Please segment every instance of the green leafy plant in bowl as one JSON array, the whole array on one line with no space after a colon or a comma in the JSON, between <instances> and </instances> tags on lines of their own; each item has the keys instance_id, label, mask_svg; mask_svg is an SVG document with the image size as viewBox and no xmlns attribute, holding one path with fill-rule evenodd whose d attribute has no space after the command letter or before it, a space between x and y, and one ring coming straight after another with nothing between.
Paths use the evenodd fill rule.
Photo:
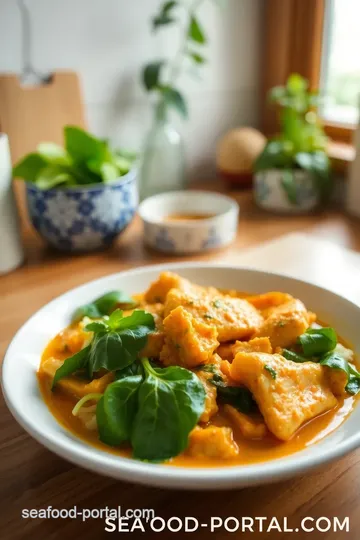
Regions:
<instances>
[{"instance_id":1,"label":"green leafy plant in bowl","mask_svg":"<svg viewBox=\"0 0 360 540\"><path fill-rule=\"evenodd\" d=\"M78 252L106 248L124 230L131 221L136 211L138 198L135 162L137 155L127 150L112 150L107 141L99 139L76 126L64 126L64 147L51 143L41 143L36 151L25 156L13 169L13 176L25 179L28 211L30 219L35 229L47 243L60 250Z\"/></svg>"},{"instance_id":2,"label":"green leafy plant in bowl","mask_svg":"<svg viewBox=\"0 0 360 540\"><path fill-rule=\"evenodd\" d=\"M327 152L327 140L317 112L320 100L318 92L309 90L308 81L297 74L292 74L288 79L286 85L272 88L269 96L271 101L277 105L280 111L280 121L281 133L269 139L263 151L258 157L254 165L254 169L256 173L255 182L255 198L260 205L270 209L287 210L296 207L308 210L327 199L331 195L332 186L330 161ZM273 193L276 189L282 191L285 199Z\"/></svg>"},{"instance_id":3,"label":"green leafy plant in bowl","mask_svg":"<svg viewBox=\"0 0 360 540\"><path fill-rule=\"evenodd\" d=\"M125 149L114 150L110 148L108 141L100 139L76 126L64 126L64 148L52 142L45 142L38 145L36 152L28 154L13 167L13 176L21 178L28 182L34 183L39 189L45 190L60 187L80 186L100 183L107 184L115 181L129 172L136 159L136 154Z\"/></svg>"}]
</instances>

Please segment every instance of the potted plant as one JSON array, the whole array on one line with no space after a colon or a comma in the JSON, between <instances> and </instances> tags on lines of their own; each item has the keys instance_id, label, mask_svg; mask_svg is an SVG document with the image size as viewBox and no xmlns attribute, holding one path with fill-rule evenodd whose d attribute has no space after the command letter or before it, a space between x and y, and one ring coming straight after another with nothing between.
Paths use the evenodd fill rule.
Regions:
<instances>
[{"instance_id":1,"label":"potted plant","mask_svg":"<svg viewBox=\"0 0 360 540\"><path fill-rule=\"evenodd\" d=\"M142 70L142 83L145 90L153 96L154 108L152 126L145 139L139 176L140 194L141 199L145 198L160 192L183 189L186 183L185 174L185 152L183 138L174 125L171 116L172 111L176 111L184 118L188 118L188 106L186 98L178 86L179 79L185 72L191 72L197 74L198 68L206 64L207 60L205 49L208 39L198 14L199 9L206 0L191 0L187 3L176 0L164 0L156 14L151 21L151 25L153 32L173 26L179 26L179 45L176 54L172 57L163 56L145 65Z\"/></svg>"},{"instance_id":2,"label":"potted plant","mask_svg":"<svg viewBox=\"0 0 360 540\"><path fill-rule=\"evenodd\" d=\"M129 224L136 210L137 200L136 173L133 167L136 157L133 153L123 150L111 150L107 141L99 139L76 126L64 126L64 148L53 143L40 143L36 152L28 154L13 167L13 177L25 180L28 209L33 226L48 243L61 250L74 251L83 251L105 247Z\"/></svg>"},{"instance_id":3,"label":"potted plant","mask_svg":"<svg viewBox=\"0 0 360 540\"><path fill-rule=\"evenodd\" d=\"M319 101L318 93L309 90L307 80L297 74L292 74L285 85L273 88L270 92L270 100L280 107L280 119L281 133L268 140L264 149L255 162L254 192L255 200L259 206L271 211L301 213L309 211L317 207L329 197L332 188L330 162L326 149L327 139L319 119L317 112Z\"/></svg>"}]
</instances>

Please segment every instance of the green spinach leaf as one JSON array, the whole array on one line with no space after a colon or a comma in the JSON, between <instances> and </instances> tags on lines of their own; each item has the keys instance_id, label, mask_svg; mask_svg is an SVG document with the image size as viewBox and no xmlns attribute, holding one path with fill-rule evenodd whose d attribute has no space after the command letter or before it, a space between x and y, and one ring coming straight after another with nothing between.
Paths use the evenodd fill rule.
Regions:
<instances>
[{"instance_id":1,"label":"green spinach leaf","mask_svg":"<svg viewBox=\"0 0 360 540\"><path fill-rule=\"evenodd\" d=\"M90 350L90 345L87 346L79 351L79 352L65 360L61 367L56 371L52 384L52 388L53 390L59 380L70 375L75 372L86 367L89 358Z\"/></svg>"},{"instance_id":2,"label":"green spinach leaf","mask_svg":"<svg viewBox=\"0 0 360 540\"><path fill-rule=\"evenodd\" d=\"M169 459L184 451L187 446L189 433L195 426L204 410L205 400L205 393L204 386L196 375L190 371L180 367L158 368L153 368L147 359L143 359L142 363L145 373L145 379L139 390L138 397L138 410L134 420L131 438L131 442L133 449L134 457L144 460L161 461Z\"/></svg>"},{"instance_id":3,"label":"green spinach leaf","mask_svg":"<svg viewBox=\"0 0 360 540\"><path fill-rule=\"evenodd\" d=\"M226 385L221 376L215 375L210 381L217 389L217 395L219 399L222 403L231 405L244 414L248 414L255 411L257 408L257 406L250 391L246 387L236 386L230 386Z\"/></svg>"},{"instance_id":4,"label":"green spinach leaf","mask_svg":"<svg viewBox=\"0 0 360 540\"><path fill-rule=\"evenodd\" d=\"M125 377L110 384L106 389L103 396L97 404L96 413L99 437L102 442L111 446L117 446L124 442L130 441L133 422L136 414L138 403L137 396L142 380L141 375L134 375Z\"/></svg>"},{"instance_id":5,"label":"green spinach leaf","mask_svg":"<svg viewBox=\"0 0 360 540\"><path fill-rule=\"evenodd\" d=\"M308 328L305 333L299 336L298 341L302 348L304 356L309 357L322 355L332 350L336 347L337 342L337 338L335 330L329 327L327 328Z\"/></svg>"},{"instance_id":6,"label":"green spinach leaf","mask_svg":"<svg viewBox=\"0 0 360 540\"><path fill-rule=\"evenodd\" d=\"M135 375L143 375L143 369L141 364L137 362L134 362L134 363L120 370L118 370L114 373L115 377L115 380L120 380L127 377Z\"/></svg>"},{"instance_id":7,"label":"green spinach leaf","mask_svg":"<svg viewBox=\"0 0 360 540\"><path fill-rule=\"evenodd\" d=\"M80 352L65 360L64 364L56 371L53 383L53 387L62 378L82 368L86 368L89 377L92 378L94 373L103 368L109 371L117 371L125 368L134 362L137 358L139 352L145 345L149 334L154 331L155 327L154 318L152 314L139 310L134 311L129 317L122 317L122 310L117 310L111 314L110 318L92 322L87 325L85 329L94 332L92 340L90 344Z\"/></svg>"},{"instance_id":8,"label":"green spinach leaf","mask_svg":"<svg viewBox=\"0 0 360 540\"><path fill-rule=\"evenodd\" d=\"M103 295L92 302L79 307L75 312L72 318L72 323L80 320L85 316L92 318L100 318L105 315L109 315L116 306L121 306L129 309L136 306L136 301L124 292L120 290L116 291L112 291Z\"/></svg>"},{"instance_id":9,"label":"green spinach leaf","mask_svg":"<svg viewBox=\"0 0 360 540\"><path fill-rule=\"evenodd\" d=\"M342 355L335 351L331 351L322 358L319 363L332 369L340 370L346 373L347 377L347 384L345 390L349 393L354 395L358 393L360 389L360 373L352 366L348 362Z\"/></svg>"},{"instance_id":10,"label":"green spinach leaf","mask_svg":"<svg viewBox=\"0 0 360 540\"><path fill-rule=\"evenodd\" d=\"M140 310L135 310L129 317L122 317L122 311L117 309L110 317L108 322L109 326L106 330L95 333L91 346L88 368L91 378L95 372L103 368L112 371L125 368L135 361L139 353L146 343L147 337L155 328L154 318L151 314Z\"/></svg>"}]
</instances>

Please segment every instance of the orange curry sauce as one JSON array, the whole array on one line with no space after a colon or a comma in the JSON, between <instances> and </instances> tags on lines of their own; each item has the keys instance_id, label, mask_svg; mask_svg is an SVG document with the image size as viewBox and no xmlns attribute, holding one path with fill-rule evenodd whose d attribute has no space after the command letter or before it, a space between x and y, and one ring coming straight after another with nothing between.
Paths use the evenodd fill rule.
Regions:
<instances>
[{"instance_id":1,"label":"orange curry sauce","mask_svg":"<svg viewBox=\"0 0 360 540\"><path fill-rule=\"evenodd\" d=\"M311 420L301 427L290 440L285 442L277 439L270 433L265 438L256 440L245 439L222 411L221 405L219 405L219 412L211 418L210 425L229 426L233 428L234 438L239 448L239 454L235 459L225 460L200 458L183 454L171 459L167 463L172 465L190 467L219 467L239 465L245 465L277 459L299 451L310 445L318 442L341 425L344 420L352 411L358 398L350 396L345 399L338 398L338 405L331 410ZM75 435L92 445L105 451L124 457L131 458L131 448L114 448L106 445L99 441L97 431L87 429L79 418L72 415L72 410L78 400L75 396L71 396L58 388L52 391L50 378L40 371L37 375L42 395L46 404L54 416L61 425ZM60 360L64 360L69 356L68 352L59 352L58 342L59 336L57 336L50 341L42 356L41 363L50 357L54 357ZM139 300L142 295L136 295Z\"/></svg>"}]
</instances>

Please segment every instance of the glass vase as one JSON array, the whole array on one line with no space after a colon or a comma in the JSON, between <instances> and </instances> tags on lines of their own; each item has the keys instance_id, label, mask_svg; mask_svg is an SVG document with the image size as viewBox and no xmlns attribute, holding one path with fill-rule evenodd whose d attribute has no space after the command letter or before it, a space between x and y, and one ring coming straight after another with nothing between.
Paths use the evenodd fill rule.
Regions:
<instances>
[{"instance_id":1,"label":"glass vase","mask_svg":"<svg viewBox=\"0 0 360 540\"><path fill-rule=\"evenodd\" d=\"M186 183L185 174L185 160L184 143L181 135L168 119L165 108L163 104L159 104L155 109L154 117L152 126L145 140L140 169L139 186L140 199L142 200L150 196L163 192L180 190L184 189Z\"/></svg>"}]
</instances>

